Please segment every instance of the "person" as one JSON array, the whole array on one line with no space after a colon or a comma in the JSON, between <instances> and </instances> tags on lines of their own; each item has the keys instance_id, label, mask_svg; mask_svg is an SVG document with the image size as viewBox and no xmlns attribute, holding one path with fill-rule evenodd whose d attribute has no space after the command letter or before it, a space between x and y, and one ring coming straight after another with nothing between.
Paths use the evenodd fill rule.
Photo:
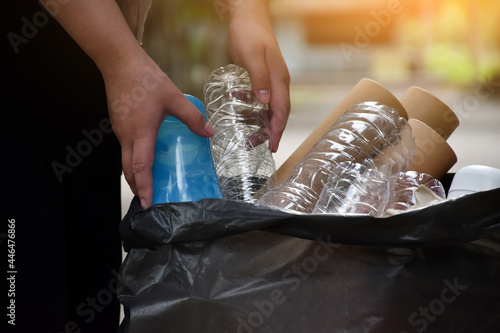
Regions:
<instances>
[{"instance_id":1,"label":"person","mask_svg":"<svg viewBox=\"0 0 500 333\"><path fill-rule=\"evenodd\" d=\"M133 193L139 197L143 209L150 207L152 200L152 168L156 135L161 122L166 116L175 116L183 122L197 135L208 137L214 133L200 113L142 48L123 9L113 0L64 1L60 0L42 0L40 4L33 1L10 1L2 12L2 56L2 96L5 119L2 123L2 150L7 159L4 163L5 190L7 194L4 227L15 228L15 260L10 270L14 272L14 295L6 301L16 304L10 314L7 332L111 332L118 328L118 304L114 294L119 287L117 273L122 259L118 226L120 219L120 176L122 171ZM273 151L277 150L290 110L289 86L290 78L285 62L272 31L267 0L216 0L228 21L228 38L233 62L249 70L254 91L260 101L268 104L271 112L271 142Z\"/></svg>"}]
</instances>

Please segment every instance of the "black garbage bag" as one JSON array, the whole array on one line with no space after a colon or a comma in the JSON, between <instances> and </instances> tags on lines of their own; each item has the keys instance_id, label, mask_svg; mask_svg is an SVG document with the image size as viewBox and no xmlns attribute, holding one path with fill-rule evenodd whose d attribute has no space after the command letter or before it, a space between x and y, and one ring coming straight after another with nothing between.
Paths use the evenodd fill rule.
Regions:
<instances>
[{"instance_id":1,"label":"black garbage bag","mask_svg":"<svg viewBox=\"0 0 500 333\"><path fill-rule=\"evenodd\" d=\"M120 272L121 288L118 296L125 309L125 318L121 326L122 332L215 332L226 333L288 332L397 332L500 332L500 188L471 195L387 218L307 214L293 214L249 204L212 199L183 203L157 205L141 212L138 200L134 199L120 229L128 253Z\"/></svg>"}]
</instances>

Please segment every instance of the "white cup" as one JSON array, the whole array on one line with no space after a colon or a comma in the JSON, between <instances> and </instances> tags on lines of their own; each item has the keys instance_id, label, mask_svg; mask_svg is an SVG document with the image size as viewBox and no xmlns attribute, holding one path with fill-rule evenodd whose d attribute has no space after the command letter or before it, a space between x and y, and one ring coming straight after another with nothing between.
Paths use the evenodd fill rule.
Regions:
<instances>
[{"instance_id":1,"label":"white cup","mask_svg":"<svg viewBox=\"0 0 500 333\"><path fill-rule=\"evenodd\" d=\"M487 190L495 189L500 187L500 169L481 165L472 165L461 168L454 176L448 192L447 198L450 199L456 198L461 196Z\"/></svg>"}]
</instances>

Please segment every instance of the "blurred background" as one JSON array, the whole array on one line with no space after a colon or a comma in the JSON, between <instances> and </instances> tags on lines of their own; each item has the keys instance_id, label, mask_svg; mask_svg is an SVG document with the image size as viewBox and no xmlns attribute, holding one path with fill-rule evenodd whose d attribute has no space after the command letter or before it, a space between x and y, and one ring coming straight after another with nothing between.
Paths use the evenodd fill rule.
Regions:
<instances>
[{"instance_id":1,"label":"blurred background","mask_svg":"<svg viewBox=\"0 0 500 333\"><path fill-rule=\"evenodd\" d=\"M465 165L478 164L500 168L500 1L492 0L270 0L272 22L275 34L291 74L291 114L278 151L275 155L277 166L281 165L337 104L341 101L360 79L367 77L377 81L400 99L409 87L415 85L424 88L450 106L462 122L448 140L459 159L449 172L456 172ZM210 73L218 67L231 63L227 42L227 23L218 9L215 0L154 0L146 22L143 47L183 92L191 94L203 100L203 86ZM121 206L124 214L128 208L132 195L126 182L122 180L123 201Z\"/></svg>"},{"instance_id":2,"label":"blurred background","mask_svg":"<svg viewBox=\"0 0 500 333\"><path fill-rule=\"evenodd\" d=\"M466 165L479 164L500 168L500 30L498 26L500 1L484 0L270 0L272 22L275 34L291 74L291 114L279 150L274 156L279 166L354 86L363 77L375 79L400 99L409 87L415 85L426 89L453 109L462 123L447 141L459 158L451 173ZM166 1L154 1L147 20L144 39L144 48L183 92L202 98L203 83L214 68L231 63L227 45L227 23L213 0L170 0Z\"/></svg>"}]
</instances>

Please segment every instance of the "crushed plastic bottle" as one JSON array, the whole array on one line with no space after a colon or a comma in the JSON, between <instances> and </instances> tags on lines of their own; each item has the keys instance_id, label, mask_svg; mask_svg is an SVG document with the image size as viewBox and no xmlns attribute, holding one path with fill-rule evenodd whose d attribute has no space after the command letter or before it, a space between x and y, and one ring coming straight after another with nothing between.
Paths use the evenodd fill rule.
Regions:
<instances>
[{"instance_id":1,"label":"crushed plastic bottle","mask_svg":"<svg viewBox=\"0 0 500 333\"><path fill-rule=\"evenodd\" d=\"M444 199L446 196L444 188L440 181L427 174L414 171L408 171L406 172L400 172L391 176L389 180L389 185L390 195L385 210L391 209L404 211L409 209L416 204L415 192L418 187L424 185L438 196Z\"/></svg>"},{"instance_id":2,"label":"crushed plastic bottle","mask_svg":"<svg viewBox=\"0 0 500 333\"><path fill-rule=\"evenodd\" d=\"M348 161L355 163L363 163L368 160L374 162L378 168L387 174L406 169L411 159L414 144L410 126L404 118L400 117L397 111L391 107L375 102L365 102L353 106L336 122L299 163L292 172L291 176L284 182L276 186L266 193L258 200L258 204L307 213L312 212L331 173L340 163Z\"/></svg>"},{"instance_id":3,"label":"crushed plastic bottle","mask_svg":"<svg viewBox=\"0 0 500 333\"><path fill-rule=\"evenodd\" d=\"M236 65L232 64L219 68L212 72L204 86L204 96L207 112L207 117L215 132L214 136L210 139L216 170L224 197L228 200L254 202L254 195L265 183L268 188L274 186L276 168L270 145L269 114L266 105L260 103L252 91L249 75L246 70Z\"/></svg>"},{"instance_id":4,"label":"crushed plastic bottle","mask_svg":"<svg viewBox=\"0 0 500 333\"><path fill-rule=\"evenodd\" d=\"M385 207L389 198L389 183L386 175L370 165L348 162L342 162L333 171L329 177L328 181L323 190L312 213L364 214L379 217L384 213Z\"/></svg>"},{"instance_id":5,"label":"crushed plastic bottle","mask_svg":"<svg viewBox=\"0 0 500 333\"><path fill-rule=\"evenodd\" d=\"M157 137L153 170L153 204L175 202L195 201L205 198L223 198L213 161L209 139L197 135L191 132L188 127L175 117L169 116L161 124ZM185 95L189 101L193 104L205 115L204 104L194 96Z\"/></svg>"}]
</instances>

